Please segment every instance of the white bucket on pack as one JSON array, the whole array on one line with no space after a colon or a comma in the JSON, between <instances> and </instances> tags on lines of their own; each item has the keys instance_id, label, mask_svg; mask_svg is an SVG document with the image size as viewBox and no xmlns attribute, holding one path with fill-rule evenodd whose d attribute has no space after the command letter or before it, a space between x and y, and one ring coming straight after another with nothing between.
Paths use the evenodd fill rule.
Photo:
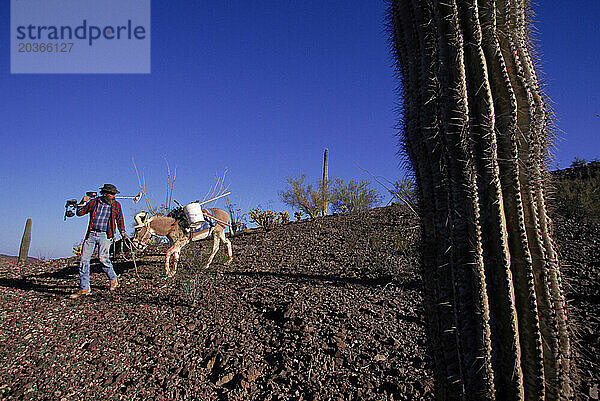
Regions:
<instances>
[{"instance_id":1,"label":"white bucket on pack","mask_svg":"<svg viewBox=\"0 0 600 401\"><path fill-rule=\"evenodd\" d=\"M203 221L204 223L204 218L201 205L197 202L189 204L183 208L187 220L191 227L199 226Z\"/></svg>"}]
</instances>

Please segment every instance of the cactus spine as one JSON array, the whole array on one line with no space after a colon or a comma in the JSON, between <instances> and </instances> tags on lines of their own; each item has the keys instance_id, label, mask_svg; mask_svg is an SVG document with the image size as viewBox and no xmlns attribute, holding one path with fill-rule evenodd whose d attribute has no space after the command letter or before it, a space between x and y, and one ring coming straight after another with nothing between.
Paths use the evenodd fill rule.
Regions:
<instances>
[{"instance_id":1,"label":"cactus spine","mask_svg":"<svg viewBox=\"0 0 600 401\"><path fill-rule=\"evenodd\" d=\"M438 399L517 400L564 400L572 396L570 376L570 346L556 253L549 234L549 219L546 212L543 177L548 138L548 116L532 62L528 0L390 0L389 17L392 49L403 91L403 132L401 144L415 171L419 190L423 239L423 275L426 286L426 306L429 335L434 357Z\"/></svg>"},{"instance_id":2,"label":"cactus spine","mask_svg":"<svg viewBox=\"0 0 600 401\"><path fill-rule=\"evenodd\" d=\"M25 229L22 237L18 259L17 265L23 265L27 260L30 243L31 237L31 229L32 221L29 217L26 222Z\"/></svg>"},{"instance_id":3,"label":"cactus spine","mask_svg":"<svg viewBox=\"0 0 600 401\"><path fill-rule=\"evenodd\" d=\"M328 149L326 148L324 152L323 175L322 183L323 187L323 210L322 212L323 216L326 216L328 211L329 189L328 172Z\"/></svg>"}]
</instances>

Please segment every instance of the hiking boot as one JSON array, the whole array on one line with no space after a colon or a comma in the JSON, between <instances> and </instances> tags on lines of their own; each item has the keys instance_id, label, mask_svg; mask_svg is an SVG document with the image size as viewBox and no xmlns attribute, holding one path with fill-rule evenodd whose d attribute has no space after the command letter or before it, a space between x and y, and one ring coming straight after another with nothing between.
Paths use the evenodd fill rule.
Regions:
<instances>
[{"instance_id":1,"label":"hiking boot","mask_svg":"<svg viewBox=\"0 0 600 401\"><path fill-rule=\"evenodd\" d=\"M70 296L73 299L75 299L85 295L86 296L92 295L91 294L91 289L87 289L89 290L80 290Z\"/></svg>"},{"instance_id":2,"label":"hiking boot","mask_svg":"<svg viewBox=\"0 0 600 401\"><path fill-rule=\"evenodd\" d=\"M116 279L110 282L110 291L112 291L116 290L119 286L118 278L116 278Z\"/></svg>"}]
</instances>

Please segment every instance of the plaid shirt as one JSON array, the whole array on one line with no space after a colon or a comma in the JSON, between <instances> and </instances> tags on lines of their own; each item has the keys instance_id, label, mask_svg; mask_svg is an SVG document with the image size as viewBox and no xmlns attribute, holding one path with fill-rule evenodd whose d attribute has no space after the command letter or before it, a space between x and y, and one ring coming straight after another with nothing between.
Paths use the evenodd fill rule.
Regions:
<instances>
[{"instance_id":1,"label":"plaid shirt","mask_svg":"<svg viewBox=\"0 0 600 401\"><path fill-rule=\"evenodd\" d=\"M125 232L123 216L120 204L115 199L109 209L110 213L108 217L106 233L108 238L113 238L115 233L115 227L117 226L122 236ZM96 219L96 215L104 205L110 206L101 198L94 198L84 205L77 208L77 215L82 216L85 214L90 213L90 219L85 239L89 237L90 232L92 228L97 229L94 225Z\"/></svg>"},{"instance_id":2,"label":"plaid shirt","mask_svg":"<svg viewBox=\"0 0 600 401\"><path fill-rule=\"evenodd\" d=\"M92 229L94 230L106 232L108 231L108 222L110 217L111 209L110 205L102 201L98 202L95 213L94 220L92 225Z\"/></svg>"}]
</instances>

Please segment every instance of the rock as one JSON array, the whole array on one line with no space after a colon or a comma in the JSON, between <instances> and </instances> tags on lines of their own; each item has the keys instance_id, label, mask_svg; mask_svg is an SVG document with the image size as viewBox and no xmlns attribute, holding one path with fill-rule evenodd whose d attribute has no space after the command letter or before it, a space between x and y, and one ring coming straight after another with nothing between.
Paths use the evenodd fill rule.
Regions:
<instances>
[{"instance_id":1,"label":"rock","mask_svg":"<svg viewBox=\"0 0 600 401\"><path fill-rule=\"evenodd\" d=\"M246 379L251 383L255 381L260 375L260 370L253 366L251 366L245 375Z\"/></svg>"},{"instance_id":2,"label":"rock","mask_svg":"<svg viewBox=\"0 0 600 401\"><path fill-rule=\"evenodd\" d=\"M233 379L234 375L234 373L231 373L227 374L217 381L216 384L217 386L221 386L228 383Z\"/></svg>"},{"instance_id":3,"label":"rock","mask_svg":"<svg viewBox=\"0 0 600 401\"><path fill-rule=\"evenodd\" d=\"M594 384L594 385L590 387L589 392L589 397L593 400L598 400L599 398L598 384Z\"/></svg>"},{"instance_id":4,"label":"rock","mask_svg":"<svg viewBox=\"0 0 600 401\"><path fill-rule=\"evenodd\" d=\"M217 358L216 356L212 358L207 362L206 369L211 370L212 370L215 364Z\"/></svg>"}]
</instances>

